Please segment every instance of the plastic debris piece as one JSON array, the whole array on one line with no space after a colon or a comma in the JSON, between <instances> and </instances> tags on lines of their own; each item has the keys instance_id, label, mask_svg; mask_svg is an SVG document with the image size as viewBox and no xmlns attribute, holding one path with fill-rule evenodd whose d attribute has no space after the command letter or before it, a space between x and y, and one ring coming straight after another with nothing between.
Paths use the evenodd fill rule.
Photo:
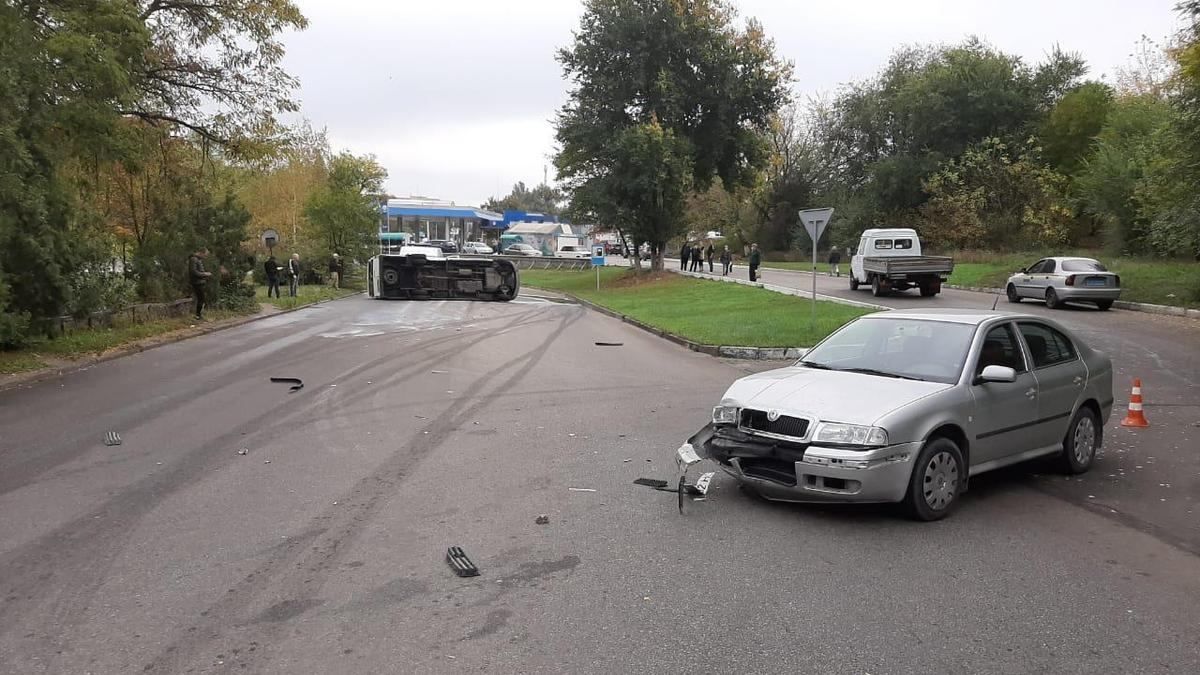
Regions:
<instances>
[{"instance_id":1,"label":"plastic debris piece","mask_svg":"<svg viewBox=\"0 0 1200 675\"><path fill-rule=\"evenodd\" d=\"M463 549L457 546L453 546L448 549L446 557L447 563L458 577L466 577L479 576L480 572L476 565L471 561Z\"/></svg>"},{"instance_id":2,"label":"plastic debris piece","mask_svg":"<svg viewBox=\"0 0 1200 675\"><path fill-rule=\"evenodd\" d=\"M550 520L549 516L545 514L540 514L535 520L535 524L542 525L549 524Z\"/></svg>"},{"instance_id":3,"label":"plastic debris piece","mask_svg":"<svg viewBox=\"0 0 1200 675\"><path fill-rule=\"evenodd\" d=\"M640 478L633 480L634 484L657 488L665 488L669 485L668 481L664 480L648 478Z\"/></svg>"},{"instance_id":4,"label":"plastic debris piece","mask_svg":"<svg viewBox=\"0 0 1200 675\"><path fill-rule=\"evenodd\" d=\"M247 448L243 448L239 450L237 454L243 456L248 454L248 450Z\"/></svg>"},{"instance_id":5,"label":"plastic debris piece","mask_svg":"<svg viewBox=\"0 0 1200 675\"><path fill-rule=\"evenodd\" d=\"M293 386L290 388L290 392L294 392L303 388L303 383L300 378L288 377L271 377L269 381L279 383L292 383Z\"/></svg>"},{"instance_id":6,"label":"plastic debris piece","mask_svg":"<svg viewBox=\"0 0 1200 675\"><path fill-rule=\"evenodd\" d=\"M431 374L447 374L448 372L449 371L441 370L433 370L432 369Z\"/></svg>"},{"instance_id":7,"label":"plastic debris piece","mask_svg":"<svg viewBox=\"0 0 1200 675\"><path fill-rule=\"evenodd\" d=\"M104 441L105 446L118 446L122 444L122 440L119 434L111 431L106 434Z\"/></svg>"},{"instance_id":8,"label":"plastic debris piece","mask_svg":"<svg viewBox=\"0 0 1200 675\"><path fill-rule=\"evenodd\" d=\"M597 346L613 346L611 347L623 346L623 342L606 342L596 341L594 344Z\"/></svg>"},{"instance_id":9,"label":"plastic debris piece","mask_svg":"<svg viewBox=\"0 0 1200 675\"><path fill-rule=\"evenodd\" d=\"M271 462L271 460L264 460L264 464L270 464Z\"/></svg>"},{"instance_id":10,"label":"plastic debris piece","mask_svg":"<svg viewBox=\"0 0 1200 675\"><path fill-rule=\"evenodd\" d=\"M569 491L578 492L597 492L597 489L586 488L568 487Z\"/></svg>"}]
</instances>

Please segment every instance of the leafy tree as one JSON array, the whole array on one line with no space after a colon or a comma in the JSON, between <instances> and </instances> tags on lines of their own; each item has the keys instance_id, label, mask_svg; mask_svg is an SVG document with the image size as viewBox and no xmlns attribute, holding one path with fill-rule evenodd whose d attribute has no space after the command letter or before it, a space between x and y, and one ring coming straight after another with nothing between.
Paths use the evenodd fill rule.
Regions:
<instances>
[{"instance_id":1,"label":"leafy tree","mask_svg":"<svg viewBox=\"0 0 1200 675\"><path fill-rule=\"evenodd\" d=\"M240 201L246 205L252 216L250 229L257 234L269 228L277 230L280 236L279 244L293 252L313 253L316 247L305 213L305 208L310 197L326 183L331 152L325 132L302 128L277 155L248 169L239 177L237 194Z\"/></svg>"},{"instance_id":2,"label":"leafy tree","mask_svg":"<svg viewBox=\"0 0 1200 675\"><path fill-rule=\"evenodd\" d=\"M583 193L594 210L629 220L626 226L637 242L649 242L655 251L653 266L661 270L664 244L683 230L684 197L693 185L702 191L718 176L729 189L753 182L767 155L760 135L769 118L786 98L785 86L791 67L775 58L772 44L755 20L741 30L733 26L735 12L725 0L588 0L572 46L559 52L559 60L573 87L556 123L560 150L554 162L570 193Z\"/></svg>"},{"instance_id":3,"label":"leafy tree","mask_svg":"<svg viewBox=\"0 0 1200 675\"><path fill-rule=\"evenodd\" d=\"M383 192L383 182L388 174L373 156L358 157L344 151L331 159L326 184L311 195L306 205L305 215L314 228L314 233L324 245L326 254L338 253L353 259L365 259L371 250L373 238L378 231L380 214L377 201L371 195Z\"/></svg>"},{"instance_id":4,"label":"leafy tree","mask_svg":"<svg viewBox=\"0 0 1200 675\"><path fill-rule=\"evenodd\" d=\"M1029 148L1017 155L999 139L990 138L968 149L960 159L949 162L929 179L926 188L931 198L921 209L924 238L936 247L1010 249L1032 242L1047 246L1059 246L1067 242L1073 217L1066 195L1066 178L1043 165Z\"/></svg>"},{"instance_id":5,"label":"leafy tree","mask_svg":"<svg viewBox=\"0 0 1200 675\"><path fill-rule=\"evenodd\" d=\"M531 189L527 188L524 182L516 182L508 195L500 199L492 198L485 202L483 208L494 211L501 212L508 210L547 214L556 216L562 214L565 197L562 191L555 187L543 183Z\"/></svg>"},{"instance_id":6,"label":"leafy tree","mask_svg":"<svg viewBox=\"0 0 1200 675\"><path fill-rule=\"evenodd\" d=\"M1040 130L1043 155L1048 163L1058 171L1067 174L1074 174L1089 154L1094 142L1104 125L1112 105L1112 89L1106 85L1096 82L1089 82L1078 87L1065 95L1050 111Z\"/></svg>"}]
</instances>

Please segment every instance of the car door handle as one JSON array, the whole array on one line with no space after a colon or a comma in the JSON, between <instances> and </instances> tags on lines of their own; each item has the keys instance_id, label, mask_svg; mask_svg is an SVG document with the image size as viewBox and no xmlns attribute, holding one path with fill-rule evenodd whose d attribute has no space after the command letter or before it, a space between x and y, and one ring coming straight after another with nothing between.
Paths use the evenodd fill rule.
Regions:
<instances>
[{"instance_id":1,"label":"car door handle","mask_svg":"<svg viewBox=\"0 0 1200 675\"><path fill-rule=\"evenodd\" d=\"M1037 391L1035 388L1031 388L1025 392L1025 396L1032 398L1036 397Z\"/></svg>"}]
</instances>

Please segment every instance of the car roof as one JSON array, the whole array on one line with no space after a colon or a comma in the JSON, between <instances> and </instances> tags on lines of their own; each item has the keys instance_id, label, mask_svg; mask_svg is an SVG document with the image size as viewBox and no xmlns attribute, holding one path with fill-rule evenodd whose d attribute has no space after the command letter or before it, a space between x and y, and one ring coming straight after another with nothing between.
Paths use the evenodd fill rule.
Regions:
<instances>
[{"instance_id":1,"label":"car roof","mask_svg":"<svg viewBox=\"0 0 1200 675\"><path fill-rule=\"evenodd\" d=\"M1053 260L1058 262L1080 260L1094 262L1099 262L1097 259L1083 256L1048 256L1037 260Z\"/></svg>"},{"instance_id":2,"label":"car roof","mask_svg":"<svg viewBox=\"0 0 1200 675\"><path fill-rule=\"evenodd\" d=\"M871 228L863 231L863 236L916 236L916 231L911 228Z\"/></svg>"},{"instance_id":3,"label":"car roof","mask_svg":"<svg viewBox=\"0 0 1200 675\"><path fill-rule=\"evenodd\" d=\"M924 321L936 321L974 325L978 325L992 319L1002 318L1013 319L1031 319L1042 321L1042 318L1030 314L995 310L947 309L903 309L886 311L867 315L862 318L879 319L889 319L894 318Z\"/></svg>"}]
</instances>

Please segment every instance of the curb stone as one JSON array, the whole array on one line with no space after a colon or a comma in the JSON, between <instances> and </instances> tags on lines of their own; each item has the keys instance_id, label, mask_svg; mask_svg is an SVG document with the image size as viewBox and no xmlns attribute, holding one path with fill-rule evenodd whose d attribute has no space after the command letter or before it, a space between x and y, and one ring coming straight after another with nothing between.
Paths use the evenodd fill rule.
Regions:
<instances>
[{"instance_id":1,"label":"curb stone","mask_svg":"<svg viewBox=\"0 0 1200 675\"><path fill-rule=\"evenodd\" d=\"M353 293L341 297L322 300L294 308L272 312L267 312L231 319L226 323L215 325L193 332L191 328L180 329L179 334L168 337L164 336L154 336L113 348L103 353L74 359L60 367L50 367L8 375L0 375L0 392L18 388L80 371L105 362L194 338L245 325L251 323L353 296Z\"/></svg>"},{"instance_id":2,"label":"curb stone","mask_svg":"<svg viewBox=\"0 0 1200 675\"><path fill-rule=\"evenodd\" d=\"M623 322L693 351L716 357L749 360L798 360L805 348L798 347L784 348L779 347L773 348L712 345L698 343L649 325L633 318L569 293L559 291L566 297L587 308Z\"/></svg>"}]
</instances>

